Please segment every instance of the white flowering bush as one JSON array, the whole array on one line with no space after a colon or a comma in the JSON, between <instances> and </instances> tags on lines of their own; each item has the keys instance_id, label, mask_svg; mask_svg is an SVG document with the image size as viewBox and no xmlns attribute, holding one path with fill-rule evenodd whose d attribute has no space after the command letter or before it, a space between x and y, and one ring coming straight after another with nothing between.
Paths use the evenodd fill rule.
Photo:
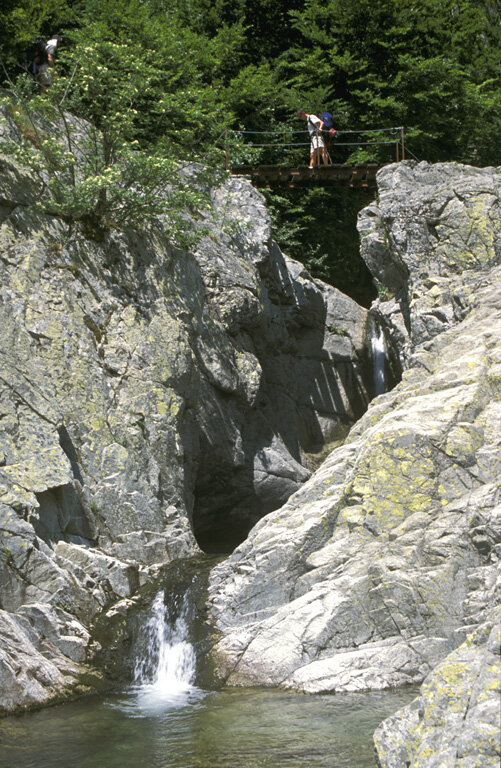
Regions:
<instances>
[{"instance_id":1,"label":"white flowering bush","mask_svg":"<svg viewBox=\"0 0 501 768\"><path fill-rule=\"evenodd\" d=\"M141 148L140 122L137 117L154 95L158 70L139 55L130 45L101 40L97 42L77 45L71 56L62 63L65 74L53 75L51 87L40 93L27 94L27 83L16 89L17 102L9 108L21 131L22 139L3 146L21 162L29 166L40 178L45 188L39 204L46 210L70 219L91 222L99 226L149 223L162 215L162 223L181 244L188 244L194 237L191 216L189 222L185 212L192 214L206 204L200 191L183 183L177 171L179 164L163 150L163 155L151 154Z\"/></svg>"}]
</instances>

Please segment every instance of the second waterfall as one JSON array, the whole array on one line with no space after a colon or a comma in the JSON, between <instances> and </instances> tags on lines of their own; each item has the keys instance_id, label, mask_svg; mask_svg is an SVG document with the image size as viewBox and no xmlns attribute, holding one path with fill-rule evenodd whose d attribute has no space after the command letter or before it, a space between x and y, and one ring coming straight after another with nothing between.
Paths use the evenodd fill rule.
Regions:
<instances>
[{"instance_id":1,"label":"second waterfall","mask_svg":"<svg viewBox=\"0 0 501 768\"><path fill-rule=\"evenodd\" d=\"M382 394L387 391L386 373L385 369L386 363L386 344L384 332L381 326L373 322L371 336L371 345L373 364L373 372L374 394L376 396Z\"/></svg>"}]
</instances>

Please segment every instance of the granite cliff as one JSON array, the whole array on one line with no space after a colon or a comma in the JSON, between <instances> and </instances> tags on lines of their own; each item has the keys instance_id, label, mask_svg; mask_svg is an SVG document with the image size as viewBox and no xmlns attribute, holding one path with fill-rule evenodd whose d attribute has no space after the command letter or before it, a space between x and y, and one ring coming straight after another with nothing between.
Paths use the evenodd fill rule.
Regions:
<instances>
[{"instance_id":1,"label":"granite cliff","mask_svg":"<svg viewBox=\"0 0 501 768\"><path fill-rule=\"evenodd\" d=\"M367 311L335 289L312 279L300 264L285 257L271 238L270 220L261 196L244 180L233 179L211 189L204 236L190 253L171 244L160 221L148 231L107 229L97 240L86 237L83 228L32 208L45 194L38 180L6 156L0 156L0 617L0 712L40 704L102 684L103 671L92 667L99 648L91 630L95 619L127 609L127 601L167 563L205 551L231 551L261 516L279 507L312 474L307 455L340 435L362 414L371 395L371 367L367 341ZM16 127L5 114L0 125L1 135L16 138ZM182 171L188 181L194 176L188 165Z\"/></svg>"}]
</instances>

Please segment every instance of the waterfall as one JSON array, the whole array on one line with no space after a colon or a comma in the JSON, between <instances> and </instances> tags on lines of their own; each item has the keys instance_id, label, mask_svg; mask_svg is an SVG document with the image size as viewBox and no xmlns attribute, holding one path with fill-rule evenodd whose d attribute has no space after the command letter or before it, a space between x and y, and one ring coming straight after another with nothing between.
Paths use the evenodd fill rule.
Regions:
<instances>
[{"instance_id":1,"label":"waterfall","mask_svg":"<svg viewBox=\"0 0 501 768\"><path fill-rule=\"evenodd\" d=\"M372 323L371 343L373 366L374 393L375 397L387 391L385 371L386 351L386 345L384 333L382 327L374 322Z\"/></svg>"},{"instance_id":2,"label":"waterfall","mask_svg":"<svg viewBox=\"0 0 501 768\"><path fill-rule=\"evenodd\" d=\"M161 590L156 596L153 602L149 619L143 631L144 644L142 654L136 659L135 670L135 680L141 695L156 699L176 699L181 695L194 690L194 681L196 669L196 658L194 648L189 641L187 617L187 601L183 604L176 618L170 621L165 603L165 594Z\"/></svg>"}]
</instances>

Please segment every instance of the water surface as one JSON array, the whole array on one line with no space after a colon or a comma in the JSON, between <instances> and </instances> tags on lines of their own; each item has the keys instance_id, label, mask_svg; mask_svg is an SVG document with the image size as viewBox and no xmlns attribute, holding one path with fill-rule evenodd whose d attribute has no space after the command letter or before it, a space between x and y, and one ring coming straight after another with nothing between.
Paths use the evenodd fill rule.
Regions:
<instances>
[{"instance_id":1,"label":"water surface","mask_svg":"<svg viewBox=\"0 0 501 768\"><path fill-rule=\"evenodd\" d=\"M154 684L138 686L113 696L87 698L32 713L0 720L0 768L280 768L375 768L371 733L383 719L416 696L417 688L359 694L307 695L270 689L232 689L207 693L193 686L167 694Z\"/></svg>"},{"instance_id":2,"label":"water surface","mask_svg":"<svg viewBox=\"0 0 501 768\"><path fill-rule=\"evenodd\" d=\"M88 698L29 714L0 720L0 768L374 768L372 733L380 722L414 697L417 689L373 693L313 696L271 689L230 689L219 691L205 691L196 686L196 652L190 637L190 613L193 603L188 592L177 596L160 589L151 604L148 615L140 627L137 645L132 652L135 659L135 684L120 694Z\"/></svg>"}]
</instances>

